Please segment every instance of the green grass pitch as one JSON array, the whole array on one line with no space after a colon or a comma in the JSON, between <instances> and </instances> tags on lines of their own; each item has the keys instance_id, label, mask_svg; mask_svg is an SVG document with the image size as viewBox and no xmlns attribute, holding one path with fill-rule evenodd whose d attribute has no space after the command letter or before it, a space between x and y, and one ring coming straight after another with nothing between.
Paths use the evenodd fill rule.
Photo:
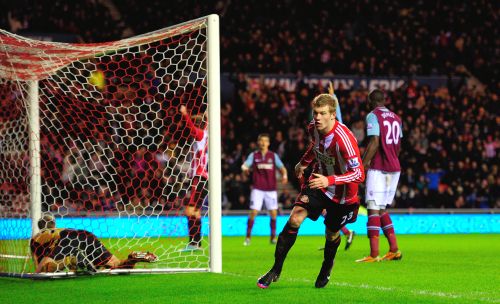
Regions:
<instances>
[{"instance_id":1,"label":"green grass pitch","mask_svg":"<svg viewBox=\"0 0 500 304\"><path fill-rule=\"evenodd\" d=\"M314 289L314 282L321 264L323 252L317 249L323 245L323 237L299 237L286 262L280 281L272 284L268 290L262 290L256 287L256 279L271 267L274 248L265 237L254 237L250 247L242 247L243 237L223 237L223 274L201 273L177 274L88 276L69 279L43 280L0 278L0 303L28 303L32 304L51 303L249 303L399 303L500 303L500 235L476 235L399 235L398 239L403 255L403 260L370 264L361 264L353 262L369 252L367 236L357 236L350 250L344 252L342 243L337 256L333 274L329 285L324 289ZM381 252L385 253L387 245L382 236Z\"/></svg>"}]
</instances>

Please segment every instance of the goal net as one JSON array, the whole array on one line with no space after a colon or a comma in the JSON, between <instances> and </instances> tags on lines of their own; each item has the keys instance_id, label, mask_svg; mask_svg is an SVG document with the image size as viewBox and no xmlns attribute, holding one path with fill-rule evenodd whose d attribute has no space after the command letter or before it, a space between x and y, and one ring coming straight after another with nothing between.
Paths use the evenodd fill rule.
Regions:
<instances>
[{"instance_id":1,"label":"goal net","mask_svg":"<svg viewBox=\"0 0 500 304\"><path fill-rule=\"evenodd\" d=\"M101 272L143 271L150 272L221 271L220 228L219 38L218 16L205 17L146 34L114 42L94 44L67 44L32 40L0 30L0 271L1 275L22 276L35 275L36 265L45 258L56 262L63 276L94 266ZM125 261L133 251L154 253L158 258L155 263L135 262ZM38 222L41 217L50 214L55 218L56 230L40 229ZM114 264L89 237L95 236L109 252L122 262ZM193 206L201 215L201 219L185 216L186 206ZM185 247L195 233L200 237L199 248ZM76 238L67 240L59 228L76 232ZM46 235L29 245L31 238L45 231ZM37 269L44 272L51 271L49 267Z\"/></svg>"}]
</instances>

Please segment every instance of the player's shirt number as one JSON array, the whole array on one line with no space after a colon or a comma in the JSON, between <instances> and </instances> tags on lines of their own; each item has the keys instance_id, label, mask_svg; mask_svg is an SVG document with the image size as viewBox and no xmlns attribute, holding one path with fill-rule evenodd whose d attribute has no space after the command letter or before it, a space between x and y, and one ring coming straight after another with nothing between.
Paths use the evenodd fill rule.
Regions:
<instances>
[{"instance_id":1,"label":"player's shirt number","mask_svg":"<svg viewBox=\"0 0 500 304\"><path fill-rule=\"evenodd\" d=\"M393 144L398 144L399 142L401 132L399 123L396 121L391 122L384 120L383 122L384 128L385 126L387 130L385 140L386 140L386 144L390 145Z\"/></svg>"}]
</instances>

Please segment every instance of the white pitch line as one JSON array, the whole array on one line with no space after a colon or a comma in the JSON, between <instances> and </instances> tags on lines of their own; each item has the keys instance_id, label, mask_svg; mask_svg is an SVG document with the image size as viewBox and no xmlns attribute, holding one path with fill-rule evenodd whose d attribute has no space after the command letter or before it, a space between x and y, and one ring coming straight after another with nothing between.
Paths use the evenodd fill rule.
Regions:
<instances>
[{"instance_id":1,"label":"white pitch line","mask_svg":"<svg viewBox=\"0 0 500 304\"><path fill-rule=\"evenodd\" d=\"M0 258L4 258L19 259L28 259L31 257L29 256L14 255L4 254L0 254Z\"/></svg>"},{"instance_id":2,"label":"white pitch line","mask_svg":"<svg viewBox=\"0 0 500 304\"><path fill-rule=\"evenodd\" d=\"M500 303L500 298L481 297L477 297L473 295L459 294L455 293L445 292L426 290L420 290L414 289L409 291L410 293L416 295L430 296L443 298L458 299L470 299L488 302L493 303ZM384 291L395 291L405 293L407 290L399 289L394 287L390 287L371 285L365 283L361 284L353 284L345 282L330 282L331 285L342 287L355 288L370 289ZM280 281L299 282L309 283L313 284L315 281L305 278L301 279L295 278L280 278ZM242 275L237 273L223 272L223 274L240 277L253 278L257 277L246 275ZM487 293L481 292L470 292L479 295L484 295Z\"/></svg>"}]
</instances>

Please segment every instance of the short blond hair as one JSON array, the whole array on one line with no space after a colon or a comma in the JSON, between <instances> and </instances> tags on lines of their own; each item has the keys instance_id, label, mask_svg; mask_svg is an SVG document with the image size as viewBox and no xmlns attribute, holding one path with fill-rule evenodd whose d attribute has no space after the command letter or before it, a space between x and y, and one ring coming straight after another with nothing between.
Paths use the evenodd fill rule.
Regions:
<instances>
[{"instance_id":1,"label":"short blond hair","mask_svg":"<svg viewBox=\"0 0 500 304\"><path fill-rule=\"evenodd\" d=\"M311 104L312 107L315 108L326 106L328 106L330 114L335 114L336 112L337 104L335 100L331 95L327 94L321 94L316 96L313 100Z\"/></svg>"}]
</instances>

